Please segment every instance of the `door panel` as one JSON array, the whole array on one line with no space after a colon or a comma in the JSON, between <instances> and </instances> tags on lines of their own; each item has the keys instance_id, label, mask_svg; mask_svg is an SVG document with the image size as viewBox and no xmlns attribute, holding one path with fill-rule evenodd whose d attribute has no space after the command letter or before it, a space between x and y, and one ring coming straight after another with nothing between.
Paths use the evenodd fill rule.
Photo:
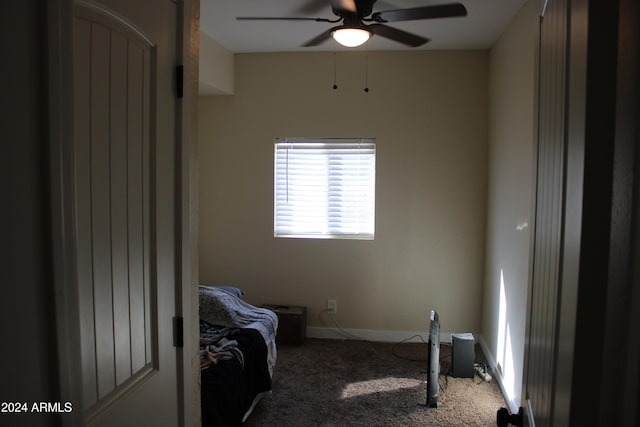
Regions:
<instances>
[{"instance_id":1,"label":"door panel","mask_svg":"<svg viewBox=\"0 0 640 427\"><path fill-rule=\"evenodd\" d=\"M175 310L175 284L176 242L174 233L175 211L175 97L173 93L177 16L176 5L170 1L149 0L132 2L109 0L100 4L93 2L76 2L74 31L75 171L78 261L84 410L86 419L94 425L130 425L136 422L146 425L176 425L178 417L175 349L172 342L172 321Z\"/></svg>"},{"instance_id":2,"label":"door panel","mask_svg":"<svg viewBox=\"0 0 640 427\"><path fill-rule=\"evenodd\" d=\"M558 324L557 312L559 304L562 246L565 169L565 95L566 87L565 74L566 46L566 0L554 0L547 3L544 17L540 20L538 90L539 111L538 117L537 170L535 223L532 274L532 287L530 295L529 332L526 362L526 375L525 394L530 406L531 416L540 427L550 425L553 407L553 383L556 376L555 355L557 351L556 335Z\"/></svg>"}]
</instances>

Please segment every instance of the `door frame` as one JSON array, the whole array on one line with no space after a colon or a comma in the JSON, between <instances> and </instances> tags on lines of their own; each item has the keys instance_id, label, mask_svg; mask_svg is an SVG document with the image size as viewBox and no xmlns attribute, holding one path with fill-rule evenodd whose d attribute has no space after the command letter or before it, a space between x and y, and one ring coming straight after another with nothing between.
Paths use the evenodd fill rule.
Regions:
<instances>
[{"instance_id":1,"label":"door frame","mask_svg":"<svg viewBox=\"0 0 640 427\"><path fill-rule=\"evenodd\" d=\"M84 426L84 415L82 397L82 382L77 367L81 365L77 269L75 239L74 190L73 103L73 32L74 0L50 0L46 3L47 69L47 96L48 162L50 218L50 251L52 258L52 276L55 312L54 325L49 332L55 335L57 362L57 372L53 373L54 395L60 402L72 402L73 411L58 418L61 426ZM199 38L199 0L180 0L175 2L178 6L178 61L184 65L184 76L190 76L182 97L177 103L176 115L178 144L176 166L177 170L176 197L180 202L176 208L176 315L184 319L187 326L183 332L183 347L177 349L176 365L180 389L178 406L181 425L194 425L199 418L199 402L193 403L197 388L199 372L193 368L198 355L197 338L197 321L197 264L191 260L197 260L197 215L195 207L197 199L197 175L195 149L196 142L194 121L197 105L197 89L194 92L193 78L197 87L197 78Z\"/></svg>"},{"instance_id":2,"label":"door frame","mask_svg":"<svg viewBox=\"0 0 640 427\"><path fill-rule=\"evenodd\" d=\"M176 268L178 282L183 283L176 295L176 315L183 318L183 347L177 354L178 383L182 386L182 401L178 406L182 413L179 418L183 426L200 425L200 389L198 299L197 289L199 284L198 263L198 215L197 122L199 68L200 0L183 0L178 2L180 23L178 34L180 42L177 51L177 56L183 66L184 86L183 96L176 109L177 113L176 124L181 144L177 154L177 164L178 178L176 199L179 203L176 209L177 250L178 262Z\"/></svg>"},{"instance_id":3,"label":"door frame","mask_svg":"<svg viewBox=\"0 0 640 427\"><path fill-rule=\"evenodd\" d=\"M73 110L73 0L51 0L46 3L47 39L47 95L49 147L49 170L51 217L51 248L55 314L55 340L57 344L57 377L53 381L57 386L58 399L63 402L72 402L73 410L69 415L60 418L61 426L84 425L81 376L76 368L81 365L78 287L75 236L74 191Z\"/></svg>"}]
</instances>

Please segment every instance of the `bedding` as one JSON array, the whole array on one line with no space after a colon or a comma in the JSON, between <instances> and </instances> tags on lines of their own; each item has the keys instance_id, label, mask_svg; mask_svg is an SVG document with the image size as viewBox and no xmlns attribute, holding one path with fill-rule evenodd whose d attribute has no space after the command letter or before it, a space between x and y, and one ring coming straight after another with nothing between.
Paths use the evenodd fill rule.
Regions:
<instances>
[{"instance_id":1,"label":"bedding","mask_svg":"<svg viewBox=\"0 0 640 427\"><path fill-rule=\"evenodd\" d=\"M247 411L251 408L255 397L271 389L271 379L265 362L267 353L266 346L259 332L254 329L236 329L229 337L230 340L237 341L237 351L241 351L243 360L235 357L220 360L201 371L201 385L202 423L203 427L238 426L246 419Z\"/></svg>"},{"instance_id":2,"label":"bedding","mask_svg":"<svg viewBox=\"0 0 640 427\"><path fill-rule=\"evenodd\" d=\"M213 286L199 286L200 341L201 357L201 388L202 422L203 427L240 425L247 417L262 394L271 390L271 379L275 365L277 353L275 339L278 323L277 315L268 309L256 307L226 291Z\"/></svg>"},{"instance_id":3,"label":"bedding","mask_svg":"<svg viewBox=\"0 0 640 427\"><path fill-rule=\"evenodd\" d=\"M211 286L214 288L217 289L223 290L239 298L244 298L242 297L246 294L245 293L242 289L236 287L230 286ZM202 285L203 286L208 287L212 287L210 286Z\"/></svg>"}]
</instances>

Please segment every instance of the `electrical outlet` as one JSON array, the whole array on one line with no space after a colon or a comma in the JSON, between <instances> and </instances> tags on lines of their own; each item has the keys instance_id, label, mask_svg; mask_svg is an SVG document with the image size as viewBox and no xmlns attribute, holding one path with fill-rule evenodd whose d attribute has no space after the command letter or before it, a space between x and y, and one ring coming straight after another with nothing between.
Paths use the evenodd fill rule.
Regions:
<instances>
[{"instance_id":1,"label":"electrical outlet","mask_svg":"<svg viewBox=\"0 0 640 427\"><path fill-rule=\"evenodd\" d=\"M333 299L328 299L327 302L327 311L330 313L337 313L337 300Z\"/></svg>"}]
</instances>

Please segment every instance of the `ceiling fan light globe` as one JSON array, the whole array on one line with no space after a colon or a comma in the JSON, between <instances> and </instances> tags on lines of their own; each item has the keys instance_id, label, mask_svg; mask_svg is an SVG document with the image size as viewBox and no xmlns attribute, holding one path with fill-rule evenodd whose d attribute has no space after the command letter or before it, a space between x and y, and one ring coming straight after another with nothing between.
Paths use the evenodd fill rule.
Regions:
<instances>
[{"instance_id":1,"label":"ceiling fan light globe","mask_svg":"<svg viewBox=\"0 0 640 427\"><path fill-rule=\"evenodd\" d=\"M343 28L337 30L332 33L333 38L340 44L346 47L355 47L359 46L363 44L370 38L371 34L369 31L363 29L355 28Z\"/></svg>"}]
</instances>

